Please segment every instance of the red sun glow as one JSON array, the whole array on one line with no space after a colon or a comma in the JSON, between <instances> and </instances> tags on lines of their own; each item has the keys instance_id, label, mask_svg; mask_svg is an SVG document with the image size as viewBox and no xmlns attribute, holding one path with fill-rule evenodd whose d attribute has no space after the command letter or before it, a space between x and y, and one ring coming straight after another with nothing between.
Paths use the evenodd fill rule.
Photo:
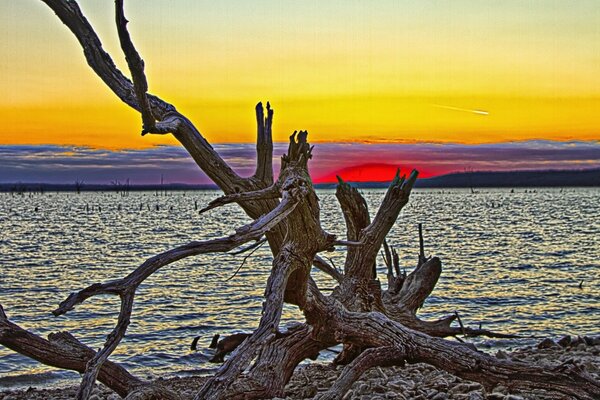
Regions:
<instances>
[{"instance_id":1,"label":"red sun glow","mask_svg":"<svg viewBox=\"0 0 600 400\"><path fill-rule=\"evenodd\" d=\"M364 164L346 167L339 170L327 173L315 179L315 183L333 183L337 182L336 176L340 176L344 181L351 182L388 182L393 179L399 166L394 164L376 163L367 163L369 164ZM401 174L406 174L410 173L411 169L402 167L401 170Z\"/></svg>"}]
</instances>

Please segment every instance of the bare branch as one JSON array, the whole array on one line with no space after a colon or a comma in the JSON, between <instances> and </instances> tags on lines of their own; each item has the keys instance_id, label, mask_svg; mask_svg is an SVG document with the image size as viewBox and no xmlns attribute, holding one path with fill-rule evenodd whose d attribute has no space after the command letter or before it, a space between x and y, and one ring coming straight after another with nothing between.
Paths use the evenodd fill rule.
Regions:
<instances>
[{"instance_id":1,"label":"bare branch","mask_svg":"<svg viewBox=\"0 0 600 400\"><path fill-rule=\"evenodd\" d=\"M283 201L272 212L241 228L233 235L225 238L215 239L202 242L193 242L151 258L129 275L123 279L102 284L94 284L79 292L71 294L53 313L57 315L63 314L89 297L101 294L119 294L121 298L121 309L117 324L109 336L103 348L89 361L77 396L78 400L85 400L89 398L97 375L102 365L118 345L124 336L129 323L132 310L135 291L141 282L161 267L180 259L193 255L210 252L221 251L228 251L251 240L257 240L291 213L297 204L302 192L299 188L290 193L286 191Z\"/></svg>"},{"instance_id":2,"label":"bare branch","mask_svg":"<svg viewBox=\"0 0 600 400\"><path fill-rule=\"evenodd\" d=\"M211 201L207 206L199 211L200 214L212 209L235 202L239 203L246 201L259 200L272 199L281 197L281 192L277 184L274 184L266 188L254 191L237 193L223 196Z\"/></svg>"},{"instance_id":3,"label":"bare branch","mask_svg":"<svg viewBox=\"0 0 600 400\"><path fill-rule=\"evenodd\" d=\"M427 257L425 255L424 246L424 242L422 228L422 223L418 224L419 245L419 251L418 264L417 266L419 267L427 261Z\"/></svg>"},{"instance_id":4,"label":"bare branch","mask_svg":"<svg viewBox=\"0 0 600 400\"><path fill-rule=\"evenodd\" d=\"M263 245L267 240L266 238L260 238L262 239L258 240L254 243L242 249L230 252L229 254L233 255L237 255L242 254L245 252L252 250Z\"/></svg>"},{"instance_id":5,"label":"bare branch","mask_svg":"<svg viewBox=\"0 0 600 400\"><path fill-rule=\"evenodd\" d=\"M328 263L321 257L317 255L313 261L313 265L323 272L333 277L336 281L341 282L344 276L333 266Z\"/></svg>"},{"instance_id":6,"label":"bare branch","mask_svg":"<svg viewBox=\"0 0 600 400\"><path fill-rule=\"evenodd\" d=\"M249 247L253 247L251 251L251 252L244 257L241 264L240 265L236 270L233 275L226 279L225 282L232 280L239 272L246 262L248 258L254 254L266 241L266 239L264 240L258 241L253 245ZM246 250L248 249L243 249Z\"/></svg>"},{"instance_id":7,"label":"bare branch","mask_svg":"<svg viewBox=\"0 0 600 400\"><path fill-rule=\"evenodd\" d=\"M390 229L396 221L401 210L408 201L410 193L418 175L417 171L414 169L408 179L399 176L399 169L396 176L390 185L376 215L370 224L361 231L360 237L360 241L365 243L357 254L352 259L348 258L345 267L345 273L359 279L374 278L372 270L378 253Z\"/></svg>"},{"instance_id":8,"label":"bare branch","mask_svg":"<svg viewBox=\"0 0 600 400\"><path fill-rule=\"evenodd\" d=\"M338 303L315 292L305 309L311 319L320 318L316 315L326 316L327 326L336 333L337 340L362 346L380 347L391 346L405 350L407 362L424 362L463 378L481 383L489 390L499 384L521 390L542 389L557 392L578 399L592 400L600 397L600 383L577 368L557 368L553 369L516 361L499 359L472 349L466 345L431 336L410 329L378 312L365 313L348 311Z\"/></svg>"},{"instance_id":9,"label":"bare branch","mask_svg":"<svg viewBox=\"0 0 600 400\"><path fill-rule=\"evenodd\" d=\"M113 330L109 335L102 349L94 355L94 357L87 363L77 395L77 400L86 400L90 398L98 374L102 366L107 360L109 356L116 348L124 336L130 321L135 291L131 290L121 296L121 307L117 324Z\"/></svg>"},{"instance_id":10,"label":"bare branch","mask_svg":"<svg viewBox=\"0 0 600 400\"><path fill-rule=\"evenodd\" d=\"M148 85L144 70L144 63L136 49L131 39L126 26L128 22L124 15L123 4L123 0L115 0L115 10L117 30L122 50L123 50L133 80L134 90L142 117L143 125L143 129L142 134L155 131L155 117L153 116L147 96Z\"/></svg>"},{"instance_id":11,"label":"bare branch","mask_svg":"<svg viewBox=\"0 0 600 400\"><path fill-rule=\"evenodd\" d=\"M396 221L401 210L408 201L410 193L419 173L414 169L408 178L400 177L398 169L396 176L390 185L376 215L370 225L365 228L364 234L373 244L377 252L380 247L387 234Z\"/></svg>"},{"instance_id":12,"label":"bare branch","mask_svg":"<svg viewBox=\"0 0 600 400\"><path fill-rule=\"evenodd\" d=\"M104 51L100 40L94 30L81 11L78 5L75 1L60 0L41 0L51 8L65 25L70 29L82 46L87 62L94 71L115 94L124 102L138 111L141 111L131 81L124 76L117 68L109 54ZM154 116L160 120L168 113L176 111L174 106L154 96L149 95L148 100Z\"/></svg>"}]
</instances>

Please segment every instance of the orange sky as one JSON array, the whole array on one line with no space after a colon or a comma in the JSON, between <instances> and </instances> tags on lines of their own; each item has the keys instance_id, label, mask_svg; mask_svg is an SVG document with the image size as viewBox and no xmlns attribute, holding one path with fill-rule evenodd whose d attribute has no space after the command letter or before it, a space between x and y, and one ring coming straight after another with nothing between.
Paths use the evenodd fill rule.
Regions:
<instances>
[{"instance_id":1,"label":"orange sky","mask_svg":"<svg viewBox=\"0 0 600 400\"><path fill-rule=\"evenodd\" d=\"M265 0L256 2L228 1L216 3L192 0L173 2L129 2L126 10L134 40L146 62L150 91L173 103L192 120L212 143L254 141L254 104L268 99L275 109L274 139L284 141L293 129L309 129L312 141L407 142L418 141L480 143L533 139L570 140L598 140L600 136L600 11L596 1L492 2L453 1L449 2L356 1L300 2ZM140 116L118 101L89 69L75 39L46 6L37 0L0 3L0 33L5 39L0 44L0 117L4 126L0 144L63 144L110 148L141 148L160 143L176 143L168 137L140 137ZM114 29L111 3L87 0L80 3L118 65L126 71Z\"/></svg>"}]
</instances>

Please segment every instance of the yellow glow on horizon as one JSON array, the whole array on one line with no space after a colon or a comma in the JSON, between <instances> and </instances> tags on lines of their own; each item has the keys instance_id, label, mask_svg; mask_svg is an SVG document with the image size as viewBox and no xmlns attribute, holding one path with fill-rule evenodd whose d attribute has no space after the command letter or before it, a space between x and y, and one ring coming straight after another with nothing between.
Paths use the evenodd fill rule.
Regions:
<instances>
[{"instance_id":1,"label":"yellow glow on horizon","mask_svg":"<svg viewBox=\"0 0 600 400\"><path fill-rule=\"evenodd\" d=\"M217 4L187 1L168 7L160 4L128 2L127 12L132 36L146 62L150 91L171 103L193 120L210 142L254 142L255 122L253 111L255 102L270 100L275 109L274 140L285 141L294 129L308 129L314 141L421 141L475 143L533 139L570 140L598 140L600 136L600 10L593 1L530 3L515 1L487 4L458 0L452 3L383 1L374 4L358 1L304 2L300 3L262 0L255 4L232 0ZM77 41L44 4L35 2L5 2L0 5L0 34L11 39L0 43L0 117L4 123L0 144L63 144L110 148L140 148L177 141L169 137L140 136L141 117L119 101L89 69ZM83 0L82 7L120 68L126 70L113 27L112 7L99 1Z\"/></svg>"}]
</instances>

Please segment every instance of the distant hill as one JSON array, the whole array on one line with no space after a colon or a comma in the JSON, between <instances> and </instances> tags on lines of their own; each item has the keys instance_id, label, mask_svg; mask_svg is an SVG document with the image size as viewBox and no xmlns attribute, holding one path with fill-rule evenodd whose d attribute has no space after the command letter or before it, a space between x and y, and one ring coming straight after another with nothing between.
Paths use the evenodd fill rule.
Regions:
<instances>
[{"instance_id":1,"label":"distant hill","mask_svg":"<svg viewBox=\"0 0 600 400\"><path fill-rule=\"evenodd\" d=\"M448 188L493 187L600 187L600 169L590 169L586 170L558 170L536 171L484 172L474 172L454 173L428 178L419 179L415 186L419 188ZM118 186L106 184L84 184L80 187L81 191L147 191L208 190L218 189L214 184L193 185L173 183L161 185L131 185L128 189L125 185ZM0 183L0 192L29 192L52 191L76 191L75 183L65 184L23 183ZM362 188L386 188L390 182L349 182L355 186ZM316 188L335 188L336 184L316 184Z\"/></svg>"},{"instance_id":2,"label":"distant hill","mask_svg":"<svg viewBox=\"0 0 600 400\"><path fill-rule=\"evenodd\" d=\"M480 172L456 173L418 180L415 187L453 187L457 188L472 187L549 187L600 186L600 169L594 169L590 170L574 170L522 171L500 172Z\"/></svg>"},{"instance_id":3,"label":"distant hill","mask_svg":"<svg viewBox=\"0 0 600 400\"><path fill-rule=\"evenodd\" d=\"M418 179L415 186L419 188L458 188L481 187L581 187L600 186L600 169L589 169L587 170L562 170L528 171L490 172L472 172L454 173L427 178ZM389 182L351 182L354 186L362 188L384 188L389 186ZM323 184L315 186L323 188L334 188L337 184Z\"/></svg>"}]
</instances>

